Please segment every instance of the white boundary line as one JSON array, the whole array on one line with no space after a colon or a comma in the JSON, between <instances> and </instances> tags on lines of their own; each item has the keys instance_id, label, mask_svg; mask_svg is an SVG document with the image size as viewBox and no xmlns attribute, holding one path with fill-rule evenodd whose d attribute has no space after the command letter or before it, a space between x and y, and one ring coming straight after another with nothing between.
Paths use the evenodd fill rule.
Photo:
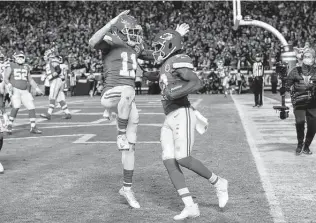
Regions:
<instances>
[{"instance_id":1,"label":"white boundary line","mask_svg":"<svg viewBox=\"0 0 316 223\"><path fill-rule=\"evenodd\" d=\"M248 128L248 123L244 120L246 120L246 116L243 111L241 105L236 101L235 96L231 95L231 97L234 103L241 120L246 136L249 146L255 161L258 172L260 176L261 182L270 206L270 212L272 216L275 223L286 223L282 209L278 200L274 192L274 190L269 178L269 176L267 172L255 142L253 138L251 133Z\"/></svg>"}]
</instances>

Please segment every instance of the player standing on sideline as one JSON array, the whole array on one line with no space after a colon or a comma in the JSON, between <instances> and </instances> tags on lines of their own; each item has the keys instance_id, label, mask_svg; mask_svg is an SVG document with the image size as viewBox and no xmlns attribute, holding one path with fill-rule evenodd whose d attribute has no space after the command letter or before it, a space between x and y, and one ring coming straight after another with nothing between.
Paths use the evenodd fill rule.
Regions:
<instances>
[{"instance_id":1,"label":"player standing on sideline","mask_svg":"<svg viewBox=\"0 0 316 223\"><path fill-rule=\"evenodd\" d=\"M29 84L35 89L37 94L43 94L33 79L30 74L30 68L25 62L25 56L23 52L19 51L13 55L14 61L9 63L5 70L5 74L4 79L6 86L7 91L10 94L12 102L12 107L9 119L9 123L7 129L8 134L12 134L12 128L13 122L17 115L19 109L22 103L28 109L31 127L30 132L36 134L41 134L42 132L37 128L36 123L36 117L35 106L33 101L33 97L28 89Z\"/></svg>"},{"instance_id":2,"label":"player standing on sideline","mask_svg":"<svg viewBox=\"0 0 316 223\"><path fill-rule=\"evenodd\" d=\"M289 73L287 78L286 87L287 91L291 91L291 98L293 106L293 110L295 118L297 138L298 142L296 150L296 155L304 154L311 155L312 153L309 148L312 142L316 132L316 69L314 65L315 63L315 51L310 48L304 50L302 57L302 63L292 69ZM305 119L307 123L307 131L305 137L305 144L304 141Z\"/></svg>"},{"instance_id":3,"label":"player standing on sideline","mask_svg":"<svg viewBox=\"0 0 316 223\"><path fill-rule=\"evenodd\" d=\"M262 61L262 55L258 54L256 54L256 61L253 65L253 74L254 78L253 85L254 97L255 105L252 107L259 107L263 106L263 94L262 96L263 90L263 81L264 69Z\"/></svg>"},{"instance_id":4,"label":"player standing on sideline","mask_svg":"<svg viewBox=\"0 0 316 223\"><path fill-rule=\"evenodd\" d=\"M4 122L3 124L0 118L0 125L1 130L0 131L3 132L4 128L6 128L8 124L9 121L8 116L5 110L5 102L6 92L5 88L4 77L5 69L8 64L5 60L5 58L4 54L0 52L0 82L1 80L0 87L0 108L3 118L3 122Z\"/></svg>"},{"instance_id":5,"label":"player standing on sideline","mask_svg":"<svg viewBox=\"0 0 316 223\"><path fill-rule=\"evenodd\" d=\"M51 116L53 111L55 107L56 102L60 104L61 107L65 114L65 119L71 119L71 115L68 109L68 107L65 99L64 88L64 83L65 77L61 68L60 64L60 60L55 54L54 50L47 50L44 55L44 59L46 62L45 71L46 69L46 77L50 82L49 106L48 110L46 114L41 114L40 116L49 120L51 119Z\"/></svg>"},{"instance_id":6,"label":"player standing on sideline","mask_svg":"<svg viewBox=\"0 0 316 223\"><path fill-rule=\"evenodd\" d=\"M219 177L213 173L203 164L198 160L191 156L192 147L194 142L194 132L196 128L202 134L206 131L207 125L207 120L196 110L191 105L188 99L188 95L198 90L202 87L201 82L197 76L193 71L193 66L191 58L185 54L181 54L183 47L181 36L178 32L168 29L157 34L153 41L154 50L153 56L157 64L161 64L159 84L162 91L162 103L164 111L166 115L165 121L161 130L162 159L171 180L178 193L181 197L185 205L185 207L182 212L174 217L174 220L181 220L189 217L194 218L200 215L198 204L194 203L191 195L186 185L184 176L179 165L195 172L209 181L215 187L219 201L219 207L223 208L226 204L228 200L228 181ZM187 26L186 34L190 28Z\"/></svg>"}]
</instances>

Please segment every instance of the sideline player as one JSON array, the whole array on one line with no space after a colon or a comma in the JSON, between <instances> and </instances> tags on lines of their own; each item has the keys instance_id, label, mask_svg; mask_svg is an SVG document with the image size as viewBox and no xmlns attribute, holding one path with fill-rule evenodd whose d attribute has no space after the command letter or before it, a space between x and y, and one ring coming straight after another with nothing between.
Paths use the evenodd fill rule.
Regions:
<instances>
[{"instance_id":1,"label":"sideline player","mask_svg":"<svg viewBox=\"0 0 316 223\"><path fill-rule=\"evenodd\" d=\"M186 185L184 176L180 166L181 166L193 171L207 180L215 187L219 202L219 207L223 208L226 204L228 200L228 181L212 173L203 163L191 156L192 147L194 142L195 129L197 129L202 135L207 127L207 120L196 110L192 107L188 98L188 94L195 92L202 86L200 80L193 71L193 66L191 58L185 54L181 54L183 47L182 39L178 32L168 29L157 34L153 41L154 50L153 56L157 64L161 64L160 69L160 76L159 83L162 90L162 104L166 117L161 131L162 159L171 180L178 193L181 197L185 205L185 207L182 212L174 217L174 220L181 220L189 217L194 218L200 215L198 204L194 203L191 195Z\"/></svg>"},{"instance_id":2,"label":"sideline player","mask_svg":"<svg viewBox=\"0 0 316 223\"><path fill-rule=\"evenodd\" d=\"M12 134L12 126L15 119L17 115L18 111L21 106L21 102L28 109L29 113L30 123L31 127L30 132L36 134L41 134L42 132L37 128L36 123L36 117L35 106L33 101L33 97L28 89L29 84L35 89L37 94L43 94L33 79L30 74L30 67L25 62L25 57L24 52L21 51L14 53L13 57L14 61L9 63L5 70L5 74L4 79L6 86L7 91L11 95L12 107L9 119L9 123L7 129L8 134Z\"/></svg>"},{"instance_id":3,"label":"sideline player","mask_svg":"<svg viewBox=\"0 0 316 223\"><path fill-rule=\"evenodd\" d=\"M71 115L68 108L65 98L64 89L64 83L65 77L61 68L60 63L60 58L58 58L55 54L54 50L47 50L44 55L44 59L46 62L45 71L46 69L46 77L50 82L49 106L48 110L46 114L41 114L40 116L49 120L51 120L52 113L55 107L56 102L60 104L61 107L65 114L64 118L67 119L71 119Z\"/></svg>"}]
</instances>

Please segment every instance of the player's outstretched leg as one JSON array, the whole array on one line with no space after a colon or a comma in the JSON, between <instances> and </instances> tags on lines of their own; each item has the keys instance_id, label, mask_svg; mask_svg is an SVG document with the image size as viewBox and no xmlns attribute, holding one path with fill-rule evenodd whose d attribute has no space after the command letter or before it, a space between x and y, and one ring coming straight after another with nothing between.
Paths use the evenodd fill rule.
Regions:
<instances>
[{"instance_id":1,"label":"player's outstretched leg","mask_svg":"<svg viewBox=\"0 0 316 223\"><path fill-rule=\"evenodd\" d=\"M71 119L72 117L69 110L66 102L64 101L66 100L63 100L59 102L60 105L65 114L64 119Z\"/></svg>"},{"instance_id":2,"label":"player's outstretched leg","mask_svg":"<svg viewBox=\"0 0 316 223\"><path fill-rule=\"evenodd\" d=\"M37 134L42 134L42 131L39 130L36 125L36 114L35 109L30 109L29 112L30 124L31 126L30 133Z\"/></svg>"},{"instance_id":3,"label":"player's outstretched leg","mask_svg":"<svg viewBox=\"0 0 316 223\"><path fill-rule=\"evenodd\" d=\"M191 156L191 153L194 142L195 135L196 117L194 111L190 108L185 108L185 112L179 112L179 114L176 118L176 129L174 134L180 136L174 141L175 145L175 157L177 161L181 166L186 168L196 173L209 181L213 185L215 186L220 208L224 208L228 200L228 182L224 179L217 176L208 169L203 163Z\"/></svg>"},{"instance_id":4,"label":"player's outstretched leg","mask_svg":"<svg viewBox=\"0 0 316 223\"><path fill-rule=\"evenodd\" d=\"M7 132L10 136L12 133L13 123L17 115L19 108L12 108L10 113L9 122L7 128Z\"/></svg>"},{"instance_id":5,"label":"player's outstretched leg","mask_svg":"<svg viewBox=\"0 0 316 223\"><path fill-rule=\"evenodd\" d=\"M133 102L129 117L128 118L128 124L126 129L126 133L127 139L129 143L129 150L123 150L122 153L123 176L123 187L119 190L120 195L124 196L131 207L136 208L140 208L140 206L136 199L133 191L132 190L132 181L134 169L135 159L135 145L137 138L137 129L139 118L138 111L134 102Z\"/></svg>"},{"instance_id":6,"label":"player's outstretched leg","mask_svg":"<svg viewBox=\"0 0 316 223\"><path fill-rule=\"evenodd\" d=\"M46 118L47 120L51 120L51 116L53 111L55 107L56 100L54 99L50 99L49 102L49 106L48 110L46 114L41 114L39 115L43 118Z\"/></svg>"},{"instance_id":7,"label":"player's outstretched leg","mask_svg":"<svg viewBox=\"0 0 316 223\"><path fill-rule=\"evenodd\" d=\"M174 139L172 129L165 123L161 130L161 137L160 137L162 149L162 158L164 165L167 170L170 179L182 200L185 205L185 207L182 212L178 215L174 216L174 220L182 220L189 217L190 218L198 217L200 214L198 204L194 203L193 199L186 185L184 176L182 171L180 167L175 158ZM166 123L169 121L167 116Z\"/></svg>"},{"instance_id":8,"label":"player's outstretched leg","mask_svg":"<svg viewBox=\"0 0 316 223\"><path fill-rule=\"evenodd\" d=\"M213 173L200 161L191 156L187 156L189 157L182 158L177 160L180 165L196 173L202 177L206 179L214 186L215 186L217 195L219 202L219 206L220 208L224 208L228 201L228 181L225 179L220 177Z\"/></svg>"},{"instance_id":9,"label":"player's outstretched leg","mask_svg":"<svg viewBox=\"0 0 316 223\"><path fill-rule=\"evenodd\" d=\"M130 114L132 103L134 100L135 96L135 92L134 88L129 86L125 86L122 91L121 93L121 97L117 107L118 112L117 121L118 132L117 141L117 145L120 151L121 150L129 150L130 146L126 136L126 131L128 123L128 118Z\"/></svg>"}]
</instances>

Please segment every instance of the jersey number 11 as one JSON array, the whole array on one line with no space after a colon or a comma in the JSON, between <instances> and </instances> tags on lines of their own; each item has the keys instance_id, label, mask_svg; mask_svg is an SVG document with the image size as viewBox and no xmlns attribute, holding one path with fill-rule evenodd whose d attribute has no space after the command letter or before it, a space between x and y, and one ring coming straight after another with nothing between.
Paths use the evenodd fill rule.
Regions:
<instances>
[{"instance_id":1,"label":"jersey number 11","mask_svg":"<svg viewBox=\"0 0 316 223\"><path fill-rule=\"evenodd\" d=\"M123 52L121 53L122 63L122 69L120 70L120 74L121 76L125 76L135 78L136 74L135 71L137 68L137 64L136 55L134 54L130 54L129 56L127 52ZM132 69L128 68L128 64L131 63L132 65Z\"/></svg>"}]
</instances>

